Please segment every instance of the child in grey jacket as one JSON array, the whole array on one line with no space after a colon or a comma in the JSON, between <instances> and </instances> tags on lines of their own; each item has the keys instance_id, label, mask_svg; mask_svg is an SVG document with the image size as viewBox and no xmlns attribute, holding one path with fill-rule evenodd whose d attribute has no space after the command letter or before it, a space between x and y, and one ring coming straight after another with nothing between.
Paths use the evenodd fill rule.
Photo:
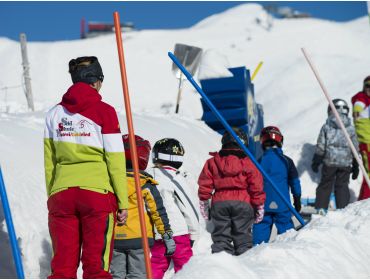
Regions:
<instances>
[{"instance_id":1,"label":"child in grey jacket","mask_svg":"<svg viewBox=\"0 0 370 280\"><path fill-rule=\"evenodd\" d=\"M329 105L328 110L328 117L325 124L321 128L318 138L316 148L311 167L314 172L317 174L320 164L323 164L321 180L316 190L316 196L315 207L318 213L323 214L327 212L331 193L334 187L336 206L339 209L347 206L350 198L349 189L349 177L352 172L352 179L355 180L359 173L358 165L345 138L344 133L338 125L334 114ZM356 137L355 130L348 115L349 111L349 107L345 101L341 99L334 99L333 102L354 145L358 151L358 142Z\"/></svg>"}]
</instances>

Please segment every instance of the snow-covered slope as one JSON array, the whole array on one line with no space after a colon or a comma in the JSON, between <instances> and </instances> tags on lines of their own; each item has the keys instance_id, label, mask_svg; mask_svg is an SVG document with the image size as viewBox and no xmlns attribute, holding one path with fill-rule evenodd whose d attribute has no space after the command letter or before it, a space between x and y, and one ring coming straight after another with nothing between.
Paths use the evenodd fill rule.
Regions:
<instances>
[{"instance_id":1,"label":"snow-covered slope","mask_svg":"<svg viewBox=\"0 0 370 280\"><path fill-rule=\"evenodd\" d=\"M196 190L196 180L209 151L219 149L220 136L198 120L202 114L199 96L186 81L179 116L174 114L178 83L171 71L171 62L167 55L177 42L197 46L207 50L213 50L227 57L229 64L234 67L245 65L253 71L260 60L265 62L255 80L256 100L264 106L265 124L279 126L285 136L285 151L296 161L301 177L304 196L314 197L319 176L310 171L309 166L318 132L326 117L327 103L299 48L305 47L311 55L332 97L342 98L349 102L351 96L361 88L362 79L367 75L370 61L368 50L370 43L368 20L364 17L348 23L339 23L314 19L274 20L271 29L267 30L266 15L261 6L256 4L244 4L210 17L187 29L139 31L123 34L126 65L136 133L150 140L152 144L161 137L175 137L184 143L186 154L184 169L190 173L189 179ZM71 83L67 67L69 59L84 55L96 55L102 64L105 77L102 93L104 100L116 107L124 133L126 132L122 93L115 36L109 35L92 39L47 43L29 42L28 47L33 93L37 112L29 113L26 109L26 102L22 87L12 88L21 84L22 71L19 43L0 37L0 113L0 158L17 233L20 238L27 277L37 278L46 276L49 268L50 246L47 225L46 195L44 186L42 141L43 119L46 110L58 102ZM299 242L293 242L299 235L290 233L278 240L281 245L262 246L235 260L243 260L245 270L254 255L268 263L259 262L260 270L246 270L246 277L303 277L294 266L290 272L272 273L269 257L276 246L278 255L303 254L298 248L303 248L305 237ZM311 230L317 232L327 225L334 223L339 235L346 235L346 214L338 212L312 224ZM215 264L228 256L209 256L195 259L178 277L208 277L204 274L191 274L215 260ZM196 250L200 253L209 249L210 241L208 233L204 230L201 240ZM356 221L369 212L361 212L361 208L368 209L368 204L357 204L359 215L350 215ZM358 192L361 179L351 182L353 200ZM328 255L342 254L337 247L328 245ZM341 274L350 277L363 277L365 272L360 270L359 274ZM357 249L347 246L346 252L357 254ZM364 240L363 248L370 252L369 243ZM361 228L369 229L369 225L364 222ZM327 269L334 272L336 264ZM230 274L238 278L242 274Z\"/></svg>"}]
</instances>

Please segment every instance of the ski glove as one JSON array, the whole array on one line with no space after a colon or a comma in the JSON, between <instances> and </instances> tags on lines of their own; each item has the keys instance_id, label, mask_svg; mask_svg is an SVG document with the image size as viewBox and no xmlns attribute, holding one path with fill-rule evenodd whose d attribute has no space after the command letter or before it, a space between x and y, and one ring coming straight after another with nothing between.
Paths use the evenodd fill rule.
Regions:
<instances>
[{"instance_id":1,"label":"ski glove","mask_svg":"<svg viewBox=\"0 0 370 280\"><path fill-rule=\"evenodd\" d=\"M173 232L171 231L166 231L162 236L162 238L166 248L165 256L172 256L174 254L176 247L175 241L173 240L172 235L173 237Z\"/></svg>"},{"instance_id":2,"label":"ski glove","mask_svg":"<svg viewBox=\"0 0 370 280\"><path fill-rule=\"evenodd\" d=\"M355 158L353 158L351 171L352 175L352 180L356 180L359 174L359 166Z\"/></svg>"},{"instance_id":3,"label":"ski glove","mask_svg":"<svg viewBox=\"0 0 370 280\"><path fill-rule=\"evenodd\" d=\"M301 209L301 196L293 196L294 204L294 206L295 210L299 213Z\"/></svg>"},{"instance_id":4,"label":"ski glove","mask_svg":"<svg viewBox=\"0 0 370 280\"><path fill-rule=\"evenodd\" d=\"M312 161L311 167L314 172L317 173L319 171L319 167L323 160L324 156L320 155L319 155L315 153L313 158Z\"/></svg>"},{"instance_id":5,"label":"ski glove","mask_svg":"<svg viewBox=\"0 0 370 280\"><path fill-rule=\"evenodd\" d=\"M258 206L254 209L255 215L255 222L253 223L259 223L263 220L264 214L264 205L260 205Z\"/></svg>"},{"instance_id":6,"label":"ski glove","mask_svg":"<svg viewBox=\"0 0 370 280\"><path fill-rule=\"evenodd\" d=\"M201 214L202 216L205 220L209 220L209 215L210 217L209 212L210 212L209 201L207 200L205 201L199 201L200 209Z\"/></svg>"}]
</instances>

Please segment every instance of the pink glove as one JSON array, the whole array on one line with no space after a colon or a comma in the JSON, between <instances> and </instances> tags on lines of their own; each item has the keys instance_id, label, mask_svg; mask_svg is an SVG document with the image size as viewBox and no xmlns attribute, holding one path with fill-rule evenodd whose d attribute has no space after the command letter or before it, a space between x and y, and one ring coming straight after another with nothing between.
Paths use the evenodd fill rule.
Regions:
<instances>
[{"instance_id":1,"label":"pink glove","mask_svg":"<svg viewBox=\"0 0 370 280\"><path fill-rule=\"evenodd\" d=\"M208 200L204 201L199 201L200 209L200 211L202 216L205 220L209 220L209 204Z\"/></svg>"},{"instance_id":2,"label":"pink glove","mask_svg":"<svg viewBox=\"0 0 370 280\"><path fill-rule=\"evenodd\" d=\"M264 214L264 205L260 205L258 206L254 209L255 211L255 222L253 223L259 223L263 220Z\"/></svg>"}]
</instances>

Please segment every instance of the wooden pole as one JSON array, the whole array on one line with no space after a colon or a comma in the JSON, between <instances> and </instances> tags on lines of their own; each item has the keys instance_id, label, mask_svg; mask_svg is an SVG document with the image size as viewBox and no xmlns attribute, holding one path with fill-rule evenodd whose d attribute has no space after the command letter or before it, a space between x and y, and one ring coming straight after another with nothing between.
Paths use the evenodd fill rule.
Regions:
<instances>
[{"instance_id":1,"label":"wooden pole","mask_svg":"<svg viewBox=\"0 0 370 280\"><path fill-rule=\"evenodd\" d=\"M27 49L26 33L21 33L20 35L20 39L22 58L23 72L25 83L25 93L28 105L28 108L34 111L34 107L32 91L31 86L31 80L29 70L30 69L28 60Z\"/></svg>"},{"instance_id":2,"label":"wooden pole","mask_svg":"<svg viewBox=\"0 0 370 280\"><path fill-rule=\"evenodd\" d=\"M149 251L149 247L146 228L145 219L144 208L141 189L140 182L138 161L137 150L133 125L128 86L125 64L123 46L121 30L119 12L113 12L114 22L120 67L124 101L128 130L131 158L133 166L135 183L137 198L139 214L141 231L142 239L142 244L144 252L145 263L147 278L152 280L152 274L150 258Z\"/></svg>"}]
</instances>

